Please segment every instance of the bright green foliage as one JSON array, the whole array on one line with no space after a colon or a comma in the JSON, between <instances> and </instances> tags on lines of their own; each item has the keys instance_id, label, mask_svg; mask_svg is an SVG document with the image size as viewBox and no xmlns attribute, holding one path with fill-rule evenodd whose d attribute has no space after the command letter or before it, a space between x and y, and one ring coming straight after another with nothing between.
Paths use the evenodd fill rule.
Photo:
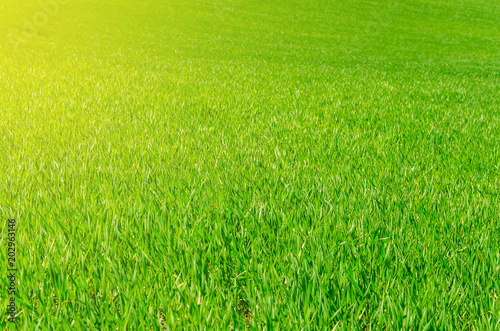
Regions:
<instances>
[{"instance_id":1,"label":"bright green foliage","mask_svg":"<svg viewBox=\"0 0 500 331\"><path fill-rule=\"evenodd\" d=\"M7 219L18 219L18 329L144 330L151 329L382 330L500 330L500 3L496 0L188 0L66 0L54 7L55 2L1 0L0 15L0 268L7 269ZM6 328L7 292L1 292L0 326Z\"/></svg>"}]
</instances>

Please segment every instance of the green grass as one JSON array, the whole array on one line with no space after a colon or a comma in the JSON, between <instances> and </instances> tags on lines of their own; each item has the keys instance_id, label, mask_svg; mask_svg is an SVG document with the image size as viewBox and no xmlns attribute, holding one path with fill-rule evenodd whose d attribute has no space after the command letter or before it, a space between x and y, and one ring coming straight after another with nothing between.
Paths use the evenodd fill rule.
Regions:
<instances>
[{"instance_id":1,"label":"green grass","mask_svg":"<svg viewBox=\"0 0 500 331\"><path fill-rule=\"evenodd\" d=\"M496 0L376 0L258 1L228 0L165 1L69 0L34 33L24 33L23 24L42 12L37 0L0 2L0 164L1 270L7 270L7 219L17 219L18 329L146 330L152 329L381 330L492 330L500 328L500 6ZM0 326L7 329L7 290L1 292Z\"/></svg>"}]
</instances>

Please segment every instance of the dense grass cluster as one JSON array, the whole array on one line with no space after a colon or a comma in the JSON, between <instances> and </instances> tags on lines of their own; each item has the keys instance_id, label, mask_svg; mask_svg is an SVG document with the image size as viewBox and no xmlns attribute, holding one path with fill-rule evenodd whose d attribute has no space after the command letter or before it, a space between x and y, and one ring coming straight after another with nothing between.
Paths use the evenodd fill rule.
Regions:
<instances>
[{"instance_id":1,"label":"dense grass cluster","mask_svg":"<svg viewBox=\"0 0 500 331\"><path fill-rule=\"evenodd\" d=\"M289 1L196 0L68 1L35 33L25 33L24 24L42 10L37 0L0 3L0 164L1 270L7 270L6 245L7 219L18 219L18 329L27 329L213 329L414 329L500 329L500 5L497 0ZM0 325L7 328L7 292L1 292Z\"/></svg>"}]
</instances>

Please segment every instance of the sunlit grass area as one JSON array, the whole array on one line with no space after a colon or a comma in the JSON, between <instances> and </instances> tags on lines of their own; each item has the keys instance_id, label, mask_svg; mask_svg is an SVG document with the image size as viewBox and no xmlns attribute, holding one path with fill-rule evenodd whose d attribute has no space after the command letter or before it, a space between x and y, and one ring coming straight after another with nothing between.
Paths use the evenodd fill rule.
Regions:
<instances>
[{"instance_id":1,"label":"sunlit grass area","mask_svg":"<svg viewBox=\"0 0 500 331\"><path fill-rule=\"evenodd\" d=\"M72 0L40 2L6 0L0 3L0 214L2 221L0 267L7 271L7 219L17 219L17 329L143 330L147 329L366 330L492 330L500 328L500 2L491 0L263 1L223 0L202 1ZM8 327L8 292L3 290L0 326Z\"/></svg>"}]
</instances>

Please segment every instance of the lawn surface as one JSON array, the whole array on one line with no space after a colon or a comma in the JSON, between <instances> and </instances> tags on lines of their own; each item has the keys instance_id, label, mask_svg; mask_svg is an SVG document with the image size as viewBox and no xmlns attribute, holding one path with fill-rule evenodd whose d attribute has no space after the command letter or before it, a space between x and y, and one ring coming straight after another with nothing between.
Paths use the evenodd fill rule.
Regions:
<instances>
[{"instance_id":1,"label":"lawn surface","mask_svg":"<svg viewBox=\"0 0 500 331\"><path fill-rule=\"evenodd\" d=\"M500 4L497 0L282 0L254 1L232 0L103 0L25 1L3 0L0 7L0 269L7 273L7 219L17 219L17 329L145 330L165 328L287 330L311 329L462 330L500 328ZM0 327L6 329L8 293L1 293ZM9 284L6 275L1 277L5 289Z\"/></svg>"}]
</instances>

